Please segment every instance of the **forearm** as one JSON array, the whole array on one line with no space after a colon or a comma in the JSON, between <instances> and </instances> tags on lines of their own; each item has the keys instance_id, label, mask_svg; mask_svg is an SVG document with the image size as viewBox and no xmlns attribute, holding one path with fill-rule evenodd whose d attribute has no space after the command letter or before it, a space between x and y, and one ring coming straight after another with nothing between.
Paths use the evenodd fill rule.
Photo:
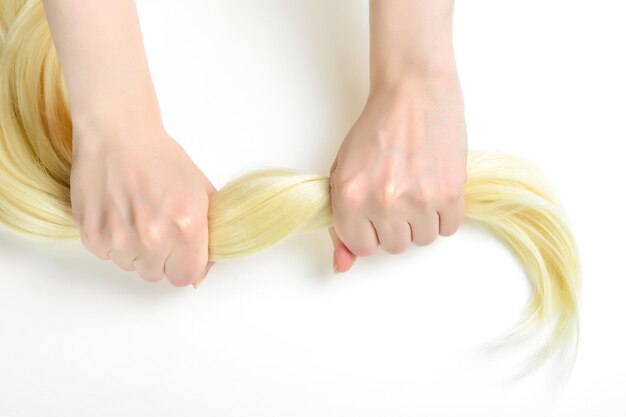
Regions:
<instances>
[{"instance_id":1,"label":"forearm","mask_svg":"<svg viewBox=\"0 0 626 417\"><path fill-rule=\"evenodd\" d=\"M68 89L73 122L89 122L94 119L109 120L124 115L126 124L131 120L139 122L160 123L160 112L156 95L148 67L136 7L133 0L43 0L47 18Z\"/></svg>"},{"instance_id":2,"label":"forearm","mask_svg":"<svg viewBox=\"0 0 626 417\"><path fill-rule=\"evenodd\" d=\"M452 21L454 0L370 0L370 80L373 89L380 85L395 84L407 79L422 78L448 78L457 76L452 41Z\"/></svg>"}]
</instances>

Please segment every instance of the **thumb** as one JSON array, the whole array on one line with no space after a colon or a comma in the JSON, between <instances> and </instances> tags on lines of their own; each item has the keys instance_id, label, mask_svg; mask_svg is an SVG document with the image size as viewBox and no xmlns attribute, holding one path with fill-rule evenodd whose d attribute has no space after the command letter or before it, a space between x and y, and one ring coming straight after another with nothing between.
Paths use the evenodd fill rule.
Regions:
<instances>
[{"instance_id":1,"label":"thumb","mask_svg":"<svg viewBox=\"0 0 626 417\"><path fill-rule=\"evenodd\" d=\"M329 233L333 243L334 248L333 261L333 265L335 272L345 272L349 270L352 266L356 260L356 256L347 248L338 236L334 228L334 227L329 228Z\"/></svg>"}]
</instances>

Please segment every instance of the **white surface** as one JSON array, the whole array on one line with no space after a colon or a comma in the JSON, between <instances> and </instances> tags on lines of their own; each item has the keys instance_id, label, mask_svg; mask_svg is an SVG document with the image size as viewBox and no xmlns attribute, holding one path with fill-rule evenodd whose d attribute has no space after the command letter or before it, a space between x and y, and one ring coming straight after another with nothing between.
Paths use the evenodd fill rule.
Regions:
<instances>
[{"instance_id":1,"label":"white surface","mask_svg":"<svg viewBox=\"0 0 626 417\"><path fill-rule=\"evenodd\" d=\"M465 96L470 148L505 151L530 159L547 173L564 204L583 257L584 286L580 351L571 379L559 396L551 392L542 372L513 387L500 383L516 362L511 356L479 357L476 349L498 336L518 318L529 292L524 273L501 243L467 223L455 235L392 257L380 249L374 257L358 259L352 271L335 277L332 272L332 245L326 231L294 237L278 246L244 260L216 264L199 289L171 287L166 280L152 285L91 255L78 242L36 243L2 229L0 244L0 415L25 416L418 416L478 415L483 416L626 416L626 340L624 333L626 278L623 267L625 222L624 178L626 69L624 46L626 31L618 1L579 2L534 0L524 2L456 1L455 46ZM168 131L179 140L218 188L231 178L257 167L283 165L325 174L344 135L359 114L367 92L367 1L139 1L139 8L149 59Z\"/></svg>"}]
</instances>

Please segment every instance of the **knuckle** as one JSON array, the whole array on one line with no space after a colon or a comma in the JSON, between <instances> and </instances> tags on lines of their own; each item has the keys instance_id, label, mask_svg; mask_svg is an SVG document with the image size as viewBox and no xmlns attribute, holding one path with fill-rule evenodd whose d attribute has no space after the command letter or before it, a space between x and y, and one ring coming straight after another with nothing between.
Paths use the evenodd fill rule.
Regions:
<instances>
[{"instance_id":1,"label":"knuckle","mask_svg":"<svg viewBox=\"0 0 626 417\"><path fill-rule=\"evenodd\" d=\"M208 221L206 218L207 213L194 208L190 207L179 208L172 212L172 216L171 219L180 235L185 239L194 236L196 232L200 229L202 225Z\"/></svg>"},{"instance_id":2,"label":"knuckle","mask_svg":"<svg viewBox=\"0 0 626 417\"><path fill-rule=\"evenodd\" d=\"M434 189L431 181L419 181L411 191L411 196L414 202L418 205L422 207L428 207L432 206L434 198Z\"/></svg>"},{"instance_id":3,"label":"knuckle","mask_svg":"<svg viewBox=\"0 0 626 417\"><path fill-rule=\"evenodd\" d=\"M365 196L364 188L360 181L352 177L342 176L336 175L333 179L333 183L332 188L336 199L341 201L344 206L349 207L358 207L364 202Z\"/></svg>"},{"instance_id":4,"label":"knuckle","mask_svg":"<svg viewBox=\"0 0 626 417\"><path fill-rule=\"evenodd\" d=\"M386 183L378 193L376 191L374 200L376 203L378 210L384 217L388 217L391 213L396 205L399 197L397 191L394 186L390 183Z\"/></svg>"},{"instance_id":5,"label":"knuckle","mask_svg":"<svg viewBox=\"0 0 626 417\"><path fill-rule=\"evenodd\" d=\"M357 183L352 182L341 185L343 186L340 189L339 194L345 205L351 207L356 207L360 206L363 201L363 194Z\"/></svg>"},{"instance_id":6,"label":"knuckle","mask_svg":"<svg viewBox=\"0 0 626 417\"><path fill-rule=\"evenodd\" d=\"M464 182L457 180L453 181L448 181L441 191L441 195L442 201L447 202L445 203L450 203L454 202L463 197L464 191Z\"/></svg>"},{"instance_id":7,"label":"knuckle","mask_svg":"<svg viewBox=\"0 0 626 417\"><path fill-rule=\"evenodd\" d=\"M456 201L460 198L462 194L457 190L448 188L447 188L443 190L441 194L441 198L444 203L452 203Z\"/></svg>"},{"instance_id":8,"label":"knuckle","mask_svg":"<svg viewBox=\"0 0 626 417\"><path fill-rule=\"evenodd\" d=\"M349 187L344 190L340 195L343 202L346 207L356 208L362 205L364 200L364 196L359 193L354 187Z\"/></svg>"},{"instance_id":9,"label":"knuckle","mask_svg":"<svg viewBox=\"0 0 626 417\"><path fill-rule=\"evenodd\" d=\"M138 229L139 240L143 246L149 249L155 249L163 240L163 234L164 226L161 221L155 219L151 219L144 222Z\"/></svg>"}]
</instances>

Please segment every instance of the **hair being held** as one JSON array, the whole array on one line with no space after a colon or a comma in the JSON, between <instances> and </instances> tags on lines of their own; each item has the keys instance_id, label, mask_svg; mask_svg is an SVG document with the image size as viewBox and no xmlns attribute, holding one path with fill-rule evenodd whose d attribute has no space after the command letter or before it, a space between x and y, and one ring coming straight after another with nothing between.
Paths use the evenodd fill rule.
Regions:
<instances>
[{"instance_id":1,"label":"hair being held","mask_svg":"<svg viewBox=\"0 0 626 417\"><path fill-rule=\"evenodd\" d=\"M7 0L0 3L0 223L22 234L45 239L75 239L81 236L73 220L70 199L70 177L72 157L72 127L65 84L41 2L37 0ZM577 249L563 212L546 179L532 164L502 153L469 151L465 192L465 218L476 222L493 233L509 248L525 269L531 286L531 297L522 318L503 340L509 342L526 339L547 328L550 336L525 365L523 375L551 357L563 355L572 366L577 349L579 325L578 312L578 295L580 288L580 269ZM241 258L275 245L292 235L332 227L328 177L286 168L276 168L250 172L230 182L212 196L209 207L209 259L215 261Z\"/></svg>"}]
</instances>

